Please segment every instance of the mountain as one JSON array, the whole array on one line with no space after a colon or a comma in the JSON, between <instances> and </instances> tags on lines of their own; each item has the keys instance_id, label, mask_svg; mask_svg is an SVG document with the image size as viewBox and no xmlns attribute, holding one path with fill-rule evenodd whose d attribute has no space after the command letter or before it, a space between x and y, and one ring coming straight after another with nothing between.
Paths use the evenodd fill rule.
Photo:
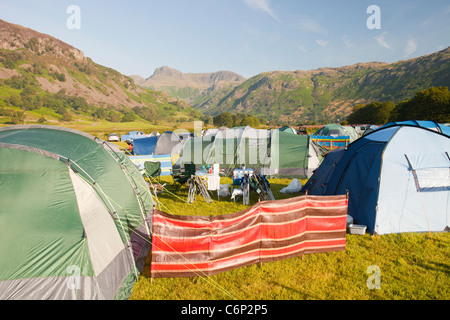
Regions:
<instances>
[{"instance_id":1,"label":"mountain","mask_svg":"<svg viewBox=\"0 0 450 320\"><path fill-rule=\"evenodd\" d=\"M354 106L360 104L364 104L374 101L394 101L395 103L412 98L416 92L434 86L445 86L450 87L450 47L439 52L416 58L389 64L380 62L362 63L336 68L323 68L307 71L276 71L261 73L247 80L221 95L214 93L208 95L204 93L203 100L193 104L194 108L206 114L213 116L226 111L233 113L247 113L283 123L290 123L297 122L304 123L308 121L327 122L341 120L351 113Z\"/></svg>"},{"instance_id":2,"label":"mountain","mask_svg":"<svg viewBox=\"0 0 450 320\"><path fill-rule=\"evenodd\" d=\"M198 104L198 100L202 101L202 95L210 96L213 91L222 93L231 91L231 89L245 81L246 79L240 75L230 71L221 71L209 73L185 73L167 66L163 66L156 69L153 74L149 78L145 79L139 76L134 75L130 76L135 82L139 86L146 88L163 91L176 98L184 100L193 105Z\"/></svg>"},{"instance_id":3,"label":"mountain","mask_svg":"<svg viewBox=\"0 0 450 320\"><path fill-rule=\"evenodd\" d=\"M56 113L51 113L57 118L61 118L64 113L77 114L99 118L106 118L115 122L126 119L131 120L138 116L150 121L167 119L171 117L175 120L180 117L187 118L193 117L197 118L202 115L191 108L188 104L159 91L150 90L137 86L133 79L114 70L96 63L84 55L82 51L51 36L14 24L0 20L0 109L5 113L5 108L19 110L53 109Z\"/></svg>"}]
</instances>

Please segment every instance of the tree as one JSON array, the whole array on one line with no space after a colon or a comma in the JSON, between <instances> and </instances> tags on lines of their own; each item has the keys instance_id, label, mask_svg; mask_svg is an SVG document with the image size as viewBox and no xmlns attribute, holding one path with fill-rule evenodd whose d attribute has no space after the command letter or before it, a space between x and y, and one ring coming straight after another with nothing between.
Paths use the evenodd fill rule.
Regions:
<instances>
[{"instance_id":1,"label":"tree","mask_svg":"<svg viewBox=\"0 0 450 320\"><path fill-rule=\"evenodd\" d=\"M94 117L96 117L98 119L106 119L108 115L108 110L105 108L101 107L97 107L93 113L92 113Z\"/></svg>"},{"instance_id":2,"label":"tree","mask_svg":"<svg viewBox=\"0 0 450 320\"><path fill-rule=\"evenodd\" d=\"M242 117L240 121L240 122L235 124L235 125L246 126L255 127L253 128L259 127L260 123L259 119L253 116L249 115L244 115L243 119Z\"/></svg>"},{"instance_id":3,"label":"tree","mask_svg":"<svg viewBox=\"0 0 450 320\"><path fill-rule=\"evenodd\" d=\"M25 120L26 117L24 112L16 111L11 117L11 123L14 124L23 124Z\"/></svg>"},{"instance_id":4,"label":"tree","mask_svg":"<svg viewBox=\"0 0 450 320\"><path fill-rule=\"evenodd\" d=\"M73 118L71 113L67 112L65 112L62 117L62 120L66 122L68 122L72 121Z\"/></svg>"},{"instance_id":5,"label":"tree","mask_svg":"<svg viewBox=\"0 0 450 320\"><path fill-rule=\"evenodd\" d=\"M39 125L40 124L44 124L47 123L47 118L46 120L45 116L42 115L38 120Z\"/></svg>"},{"instance_id":6,"label":"tree","mask_svg":"<svg viewBox=\"0 0 450 320\"><path fill-rule=\"evenodd\" d=\"M20 96L17 94L11 94L10 98L9 96L9 101L8 101L11 106L16 107L21 107L22 105L22 103L21 96Z\"/></svg>"},{"instance_id":7,"label":"tree","mask_svg":"<svg viewBox=\"0 0 450 320\"><path fill-rule=\"evenodd\" d=\"M111 110L108 115L108 120L112 122L120 122L122 117L122 114L116 111L112 110Z\"/></svg>"},{"instance_id":8,"label":"tree","mask_svg":"<svg viewBox=\"0 0 450 320\"><path fill-rule=\"evenodd\" d=\"M233 125L233 119L232 114L228 112L225 112L221 114L214 117L213 118L213 124L218 127L224 126L227 127L232 127Z\"/></svg>"},{"instance_id":9,"label":"tree","mask_svg":"<svg viewBox=\"0 0 450 320\"><path fill-rule=\"evenodd\" d=\"M64 82L66 81L66 77L64 73L60 73L56 72L55 75L58 81L59 80L60 82Z\"/></svg>"},{"instance_id":10,"label":"tree","mask_svg":"<svg viewBox=\"0 0 450 320\"><path fill-rule=\"evenodd\" d=\"M366 105L359 105L355 106L352 113L348 116L347 121L351 124L384 124L389 121L390 116L392 111L395 107L395 102L389 101L387 102L372 102Z\"/></svg>"},{"instance_id":11,"label":"tree","mask_svg":"<svg viewBox=\"0 0 450 320\"><path fill-rule=\"evenodd\" d=\"M202 120L205 125L212 124L213 122L213 118L211 116L207 115L202 115L200 118L201 122Z\"/></svg>"},{"instance_id":12,"label":"tree","mask_svg":"<svg viewBox=\"0 0 450 320\"><path fill-rule=\"evenodd\" d=\"M135 113L136 112L129 110L131 111L126 112L123 116L121 120L121 122L133 122L137 117Z\"/></svg>"},{"instance_id":13,"label":"tree","mask_svg":"<svg viewBox=\"0 0 450 320\"><path fill-rule=\"evenodd\" d=\"M445 123L450 122L450 93L447 87L440 86L442 87L431 87L425 90L419 91L411 100L398 103L392 113L391 120L396 121L401 121L414 119L415 120L428 120L435 121L439 123Z\"/></svg>"},{"instance_id":14,"label":"tree","mask_svg":"<svg viewBox=\"0 0 450 320\"><path fill-rule=\"evenodd\" d=\"M35 87L31 85L26 85L28 86L25 86L20 94L22 98L27 96L31 96L35 95L36 91Z\"/></svg>"}]
</instances>

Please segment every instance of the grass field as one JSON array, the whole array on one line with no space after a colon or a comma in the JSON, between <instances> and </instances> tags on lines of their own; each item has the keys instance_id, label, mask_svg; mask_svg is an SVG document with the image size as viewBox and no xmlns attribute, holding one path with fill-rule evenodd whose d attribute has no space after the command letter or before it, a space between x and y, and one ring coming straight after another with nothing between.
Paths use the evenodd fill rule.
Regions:
<instances>
[{"instance_id":1,"label":"grass field","mask_svg":"<svg viewBox=\"0 0 450 320\"><path fill-rule=\"evenodd\" d=\"M146 265L133 289L130 300L319 300L450 300L450 233L433 233L431 239L428 233L416 234L393 234L376 237L347 234L346 250L341 252L312 254L280 261L245 267L208 277L150 279L150 255L148 256ZM162 182L167 184L167 191L159 196L162 211L174 214L197 215L216 215L232 213L246 208L241 201L236 203L224 198L209 204L203 201L202 197L192 204L186 203L188 187L175 191L171 177L163 177ZM151 127L147 124L138 122L114 124L105 122L79 122L67 126L106 139L108 132L124 133L135 130L144 130L148 133L154 130L165 131L163 127ZM277 200L297 195L280 193L281 189L289 184L289 179L270 180L272 190ZM368 289L374 274L368 273L371 266L378 266L380 278L380 289ZM252 205L258 200L253 192L250 199ZM231 183L231 178L221 178L221 183Z\"/></svg>"},{"instance_id":2,"label":"grass field","mask_svg":"<svg viewBox=\"0 0 450 320\"><path fill-rule=\"evenodd\" d=\"M150 279L150 254L143 271L133 289L131 300L321 300L446 300L450 298L450 233L432 233L432 239L428 233L408 234L389 234L377 237L347 234L346 250L341 252L312 254L280 261L245 267L208 277ZM167 191L159 196L163 211L174 214L195 215L216 215L236 212L245 208L241 201L235 203L226 198L216 199L209 205L201 197L191 205L186 202L188 187L183 187L177 193L173 187L171 178L162 178L162 182L167 184ZM291 181L286 179L269 180L276 199L298 196L278 192ZM373 288L377 283L374 279L375 274L371 266L377 266L380 277L380 289ZM257 201L256 195L252 193L250 206ZM221 178L221 183L232 183L230 178Z\"/></svg>"}]
</instances>

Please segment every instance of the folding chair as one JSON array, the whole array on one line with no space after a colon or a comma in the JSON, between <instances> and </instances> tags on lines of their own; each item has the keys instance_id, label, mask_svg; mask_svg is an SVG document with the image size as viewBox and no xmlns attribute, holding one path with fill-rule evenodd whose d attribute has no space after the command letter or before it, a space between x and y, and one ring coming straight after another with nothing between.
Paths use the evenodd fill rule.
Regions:
<instances>
[{"instance_id":1,"label":"folding chair","mask_svg":"<svg viewBox=\"0 0 450 320\"><path fill-rule=\"evenodd\" d=\"M184 165L184 170L176 170L174 167L172 176L174 181L174 185L175 185L177 190L179 190L180 189L182 185L186 184L191 177L195 175L195 164L187 163L185 164Z\"/></svg>"},{"instance_id":2,"label":"folding chair","mask_svg":"<svg viewBox=\"0 0 450 320\"><path fill-rule=\"evenodd\" d=\"M161 162L144 161L144 167L147 175L154 178L158 177L158 180L160 180L161 170Z\"/></svg>"},{"instance_id":3,"label":"folding chair","mask_svg":"<svg viewBox=\"0 0 450 320\"><path fill-rule=\"evenodd\" d=\"M211 204L212 200L210 196L205 183L202 179L201 177L195 175L188 181L189 185L189 189L187 201L188 203L192 203L194 202L197 195L197 193L202 195L205 201L206 202Z\"/></svg>"},{"instance_id":4,"label":"folding chair","mask_svg":"<svg viewBox=\"0 0 450 320\"><path fill-rule=\"evenodd\" d=\"M163 185L160 184L161 167L161 163L159 162L145 161L147 162L144 162L145 173L148 177L149 181L148 181L150 189L155 195L158 193L162 193L165 184ZM158 183L153 183L150 179L158 177Z\"/></svg>"}]
</instances>

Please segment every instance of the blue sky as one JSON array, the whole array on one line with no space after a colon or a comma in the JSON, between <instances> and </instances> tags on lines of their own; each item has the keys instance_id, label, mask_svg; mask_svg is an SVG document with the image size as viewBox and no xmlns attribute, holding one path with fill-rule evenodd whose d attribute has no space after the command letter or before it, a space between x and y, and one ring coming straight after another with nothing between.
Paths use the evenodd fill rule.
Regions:
<instances>
[{"instance_id":1,"label":"blue sky","mask_svg":"<svg viewBox=\"0 0 450 320\"><path fill-rule=\"evenodd\" d=\"M0 19L21 25L55 37L76 47L96 62L127 75L136 74L146 78L152 74L155 68L166 65L186 73L211 72L228 69L249 78L264 71L283 70L290 71L342 66L362 62L380 61L388 63L420 56L442 50L450 45L450 2L446 0L369 0L318 0L314 1L288 0L118 0L111 1L101 0L57 0L0 0ZM66 22L72 16L66 12L69 5L77 5L80 9L80 29L69 29ZM366 22L375 13L366 9L374 4L380 8L380 29L369 29Z\"/></svg>"}]
</instances>

